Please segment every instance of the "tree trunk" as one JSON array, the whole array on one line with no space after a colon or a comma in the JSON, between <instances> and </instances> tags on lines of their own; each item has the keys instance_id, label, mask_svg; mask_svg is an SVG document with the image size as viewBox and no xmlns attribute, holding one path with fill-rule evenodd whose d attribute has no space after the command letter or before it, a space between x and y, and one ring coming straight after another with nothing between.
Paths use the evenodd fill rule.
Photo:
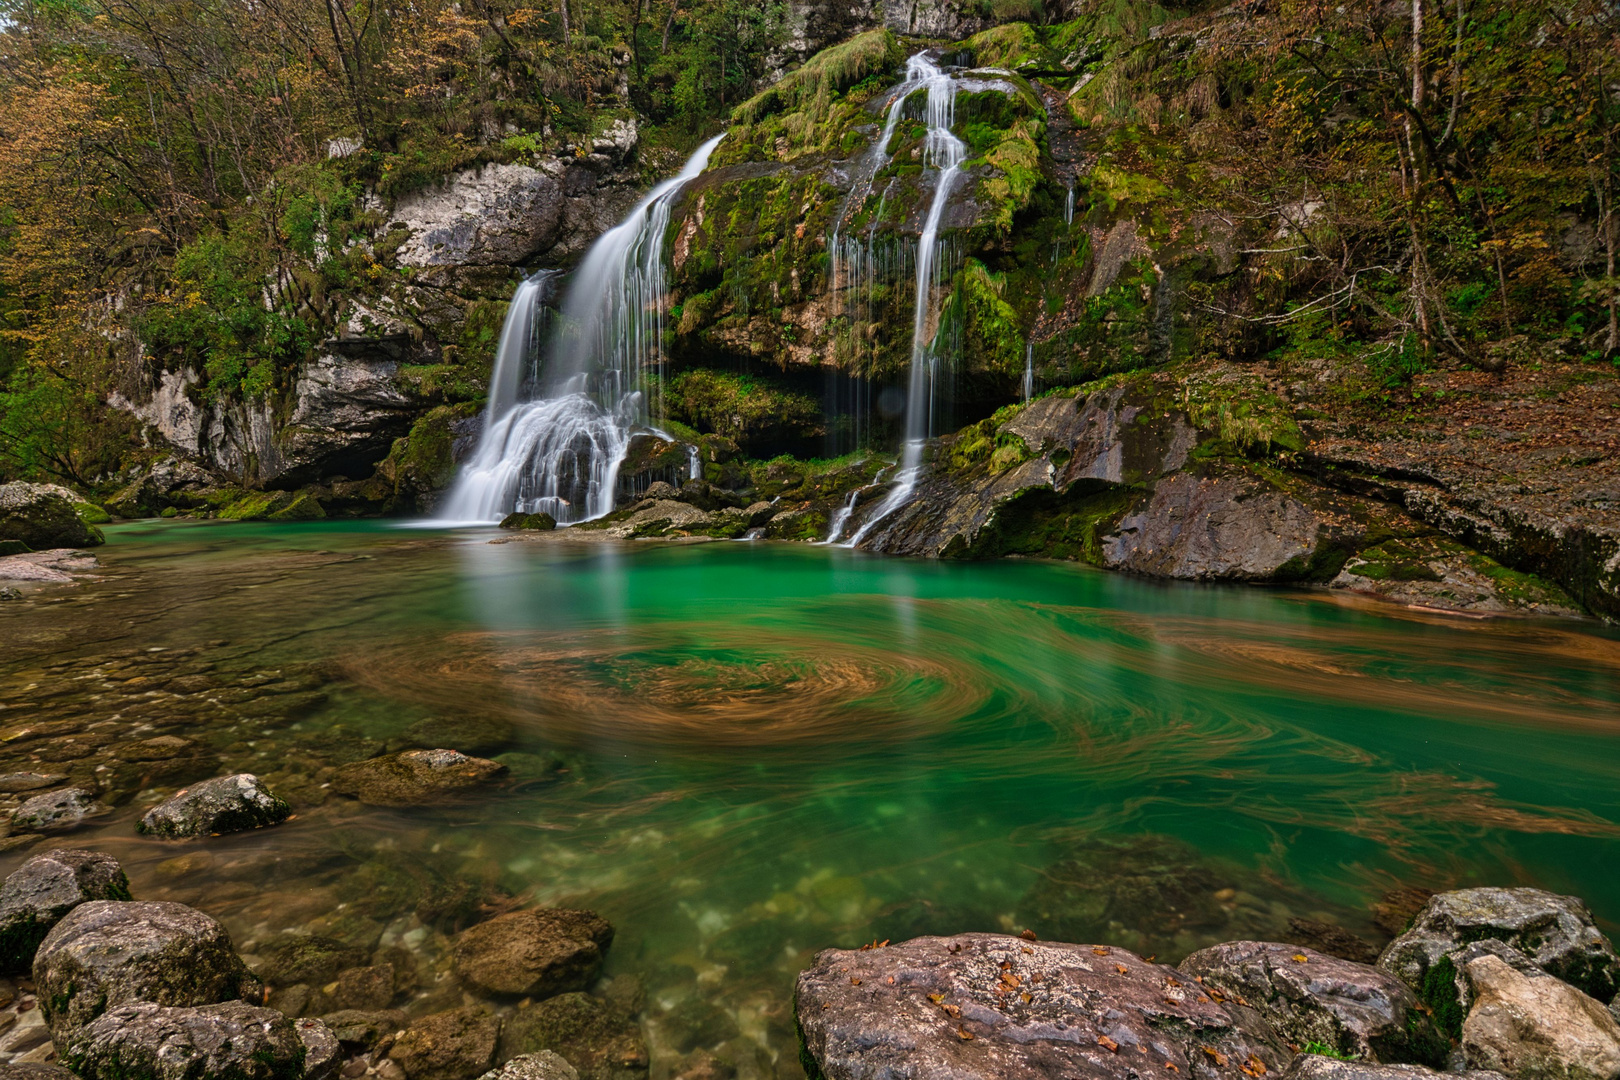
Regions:
<instances>
[{"instance_id":1,"label":"tree trunk","mask_svg":"<svg viewBox=\"0 0 1620 1080\"><path fill-rule=\"evenodd\" d=\"M678 10L679 0L672 0L668 16L664 26L661 45L661 55L667 54L669 46L669 41L673 26Z\"/></svg>"},{"instance_id":2,"label":"tree trunk","mask_svg":"<svg viewBox=\"0 0 1620 1080\"><path fill-rule=\"evenodd\" d=\"M560 0L560 8L563 42L565 46L569 44L570 38L570 28L568 0Z\"/></svg>"}]
</instances>

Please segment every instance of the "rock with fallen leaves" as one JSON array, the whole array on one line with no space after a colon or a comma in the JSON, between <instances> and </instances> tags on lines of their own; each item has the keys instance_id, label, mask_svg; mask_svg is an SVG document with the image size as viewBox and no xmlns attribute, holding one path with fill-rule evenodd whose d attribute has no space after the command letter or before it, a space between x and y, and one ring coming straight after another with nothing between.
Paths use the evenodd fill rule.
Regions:
<instances>
[{"instance_id":1,"label":"rock with fallen leaves","mask_svg":"<svg viewBox=\"0 0 1620 1080\"><path fill-rule=\"evenodd\" d=\"M1232 999L1256 1009L1287 1041L1300 1046L1314 1043L1373 1062L1444 1066L1451 1047L1424 1012L1415 994L1401 980L1372 966L1340 959L1309 949L1281 943L1238 941L1214 946L1189 955L1179 967L1213 996Z\"/></svg>"},{"instance_id":2,"label":"rock with fallen leaves","mask_svg":"<svg viewBox=\"0 0 1620 1080\"><path fill-rule=\"evenodd\" d=\"M1170 1080L1251 1080L1279 1072L1291 1056L1281 1039L1257 1011L1214 999L1183 973L1114 947L1036 942L1001 934L963 934L952 937L924 937L886 947L823 951L797 981L797 1015L805 1050L826 1080L849 1080L883 1075L1021 1080L1054 1077L1118 1080L1148 1076Z\"/></svg>"},{"instance_id":3,"label":"rock with fallen leaves","mask_svg":"<svg viewBox=\"0 0 1620 1080\"><path fill-rule=\"evenodd\" d=\"M1471 1067L1498 1071L1514 1080L1611 1080L1620 1075L1620 1025L1601 1003L1564 982L1546 975L1529 975L1513 968L1499 956L1487 955L1469 961L1465 974L1473 989L1474 1002L1462 1027L1463 1060Z\"/></svg>"}]
</instances>

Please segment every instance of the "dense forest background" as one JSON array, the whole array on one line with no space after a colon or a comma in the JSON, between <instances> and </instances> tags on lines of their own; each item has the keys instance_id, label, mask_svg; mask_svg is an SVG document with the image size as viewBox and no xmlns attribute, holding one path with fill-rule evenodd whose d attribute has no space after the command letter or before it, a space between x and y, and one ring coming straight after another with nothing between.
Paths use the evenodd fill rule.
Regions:
<instances>
[{"instance_id":1,"label":"dense forest background","mask_svg":"<svg viewBox=\"0 0 1620 1080\"><path fill-rule=\"evenodd\" d=\"M805 9L751 0L412 0L7 0L0 58L0 475L104 484L141 442L140 423L106 404L132 355L203 370L205 396L271 394L330 331L341 300L396 272L375 247L346 241L379 228L391 200L465 166L543 151L568 154L617 116L640 120L640 160L649 177L670 172L680 152L725 125L750 96L800 67ZM1241 221L1293 214L1292 224L1240 253L1254 274L1239 296L1202 283L1197 300L1212 319L1197 347L1275 358L1353 352L1367 360L1368 386L1385 401L1433 364L1494 365L1503 341L1549 342L1578 363L1607 364L1620 354L1615 198L1620 159L1620 8L1607 0L1421 0L1345 5L1307 0L1257 0L1167 8L1128 0L973 0L976 19L1037 27L1038 49L1007 38L1000 61L1066 90L1069 109L1094 142L1137 163L1126 178L1157 175L1182 203ZM893 74L856 56L845 72L833 58L782 84L798 116L814 118L835 99L869 94ZM1158 193L1122 189L1116 196L1148 201ZM1054 195L1019 212L1051 212Z\"/></svg>"}]
</instances>

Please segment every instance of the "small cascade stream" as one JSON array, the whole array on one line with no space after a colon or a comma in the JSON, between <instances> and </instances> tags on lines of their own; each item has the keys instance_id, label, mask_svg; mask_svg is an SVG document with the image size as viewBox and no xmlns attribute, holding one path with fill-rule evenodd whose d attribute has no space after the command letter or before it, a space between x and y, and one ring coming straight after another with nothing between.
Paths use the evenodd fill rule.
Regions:
<instances>
[{"instance_id":1,"label":"small cascade stream","mask_svg":"<svg viewBox=\"0 0 1620 1080\"><path fill-rule=\"evenodd\" d=\"M855 547L874 526L911 500L920 473L924 446L932 431L939 358L928 330L936 272L940 264L939 225L966 154L966 145L953 132L957 82L921 53L908 60L907 83L928 89L926 116L927 132L924 147L924 166L938 170L935 186L919 241L916 259L913 327L905 415L905 439L896 486L848 542L848 546Z\"/></svg>"},{"instance_id":2,"label":"small cascade stream","mask_svg":"<svg viewBox=\"0 0 1620 1080\"><path fill-rule=\"evenodd\" d=\"M542 272L520 286L509 309L499 343L483 435L474 458L462 470L439 516L450 521L490 522L512 512L548 513L561 525L600 517L613 509L619 468L635 428L648 422L644 371L661 363L666 278L662 248L672 204L681 187L702 172L721 135L700 146L678 175L655 187L621 223L598 238L586 254L564 298L558 325L541 364L543 322L538 318L555 272Z\"/></svg>"}]
</instances>

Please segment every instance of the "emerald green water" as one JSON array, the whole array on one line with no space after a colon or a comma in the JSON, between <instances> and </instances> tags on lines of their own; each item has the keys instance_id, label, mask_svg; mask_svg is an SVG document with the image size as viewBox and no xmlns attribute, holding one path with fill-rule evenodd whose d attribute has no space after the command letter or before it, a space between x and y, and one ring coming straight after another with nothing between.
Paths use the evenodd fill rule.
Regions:
<instances>
[{"instance_id":1,"label":"emerald green water","mask_svg":"<svg viewBox=\"0 0 1620 1080\"><path fill-rule=\"evenodd\" d=\"M73 839L124 857L139 895L185 899L224 919L246 951L282 929L305 927L418 950L427 973L412 1012L459 1003L443 957L457 924L516 902L592 906L619 927L607 970L644 979L655 1077L680 1050L717 1033L758 1050L743 1075L792 1075L792 976L818 948L972 929L1084 930L1168 958L1223 938L1284 932L1291 916L1333 921L1378 944L1370 906L1390 888L1527 883L1582 896L1611 929L1620 909L1620 640L1594 624L1468 620L1346 604L1320 593L1164 585L1047 563L948 564L887 560L841 550L733 542L690 546L487 542L492 533L415 531L381 526L164 524L110 529L103 580L0 607L5 702L136 718L211 746L225 769L252 768L301 804L297 818L276 829L179 846L136 839L130 821L164 789L158 782ZM335 762L399 747L402 730L425 717L500 717L518 725L513 783L460 807L395 811L363 807L319 788ZM196 648L183 663L234 689L205 708L159 687L124 709L111 686L145 659ZM675 1030L683 1001L702 999L731 1018L701 1037ZM423 896L451 884L472 898L448 921L423 914ZM263 671L304 680L281 706L251 691Z\"/></svg>"}]
</instances>

